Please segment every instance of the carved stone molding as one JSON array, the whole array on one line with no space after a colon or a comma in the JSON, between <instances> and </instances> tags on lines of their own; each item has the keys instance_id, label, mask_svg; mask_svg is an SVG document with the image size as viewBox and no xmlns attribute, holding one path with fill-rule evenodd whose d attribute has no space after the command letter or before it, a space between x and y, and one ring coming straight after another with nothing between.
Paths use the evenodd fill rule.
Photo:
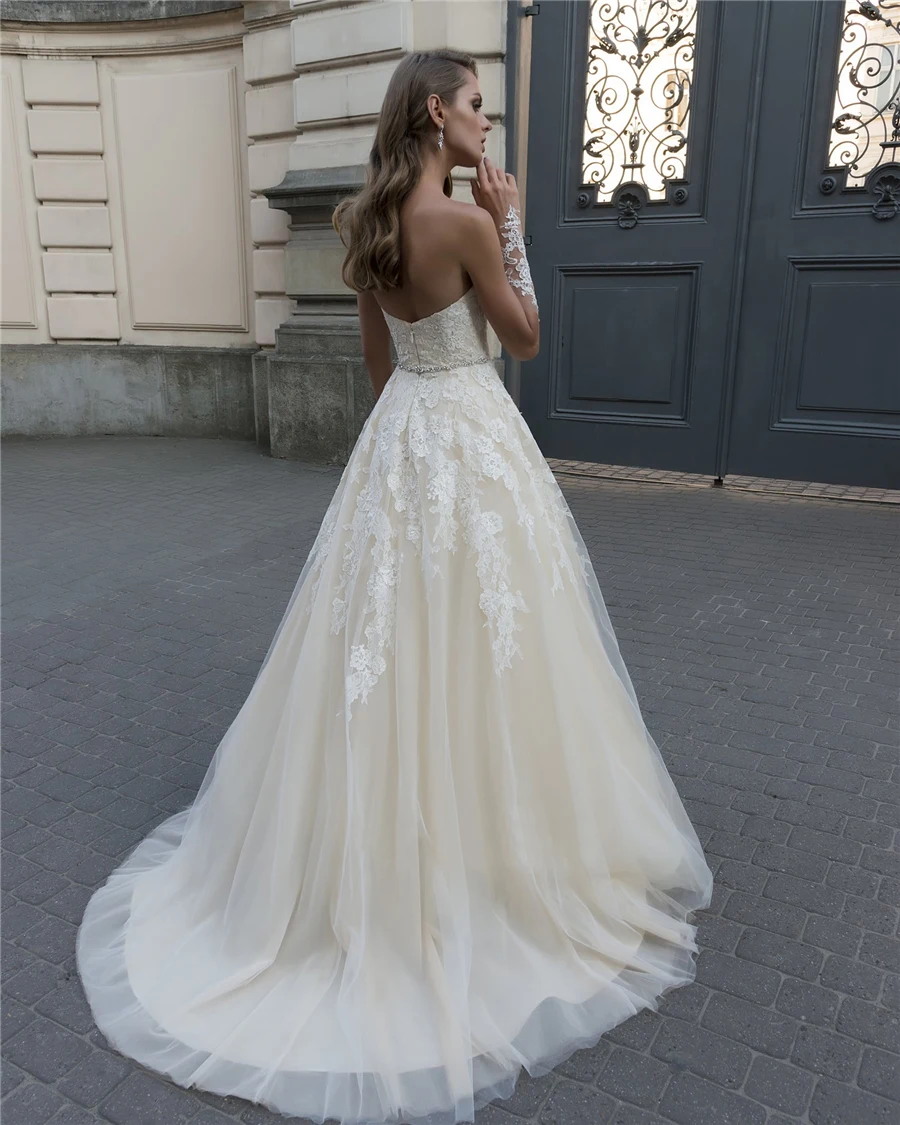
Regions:
<instances>
[{"instance_id":1,"label":"carved stone molding","mask_svg":"<svg viewBox=\"0 0 900 1125\"><path fill-rule=\"evenodd\" d=\"M290 238L285 248L286 292L296 304L292 316L276 330L276 349L256 369L257 403L266 402L268 426L257 424L260 435L267 430L272 456L324 464L345 464L375 399L362 358L355 294L344 285L339 273L345 252L331 222L336 204L359 189L365 179L362 165L337 168L289 171L281 183L263 192L271 207L286 211L290 218Z\"/></svg>"},{"instance_id":2,"label":"carved stone molding","mask_svg":"<svg viewBox=\"0 0 900 1125\"><path fill-rule=\"evenodd\" d=\"M0 0L0 20L28 23L62 24L81 23L101 23L155 20L200 15L243 7L241 0Z\"/></svg>"}]
</instances>

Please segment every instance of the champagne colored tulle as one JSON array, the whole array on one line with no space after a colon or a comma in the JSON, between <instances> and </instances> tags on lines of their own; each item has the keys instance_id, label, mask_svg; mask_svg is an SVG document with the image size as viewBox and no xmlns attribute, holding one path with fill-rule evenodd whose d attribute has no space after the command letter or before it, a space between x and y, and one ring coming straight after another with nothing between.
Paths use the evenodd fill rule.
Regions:
<instances>
[{"instance_id":1,"label":"champagne colored tulle","mask_svg":"<svg viewBox=\"0 0 900 1125\"><path fill-rule=\"evenodd\" d=\"M77 937L77 964L97 1024L115 1048L180 1084L255 1101L285 1114L349 1125L457 1125L490 1100L509 1096L522 1069L539 1075L694 976L695 930L690 915L710 901L711 877L702 849L643 719L583 539L538 447L491 365L484 362L486 321L471 293L418 327L388 318L401 363L449 364L428 376L398 366L365 425L248 698L222 739L193 804L152 831L91 898Z\"/></svg>"}]
</instances>

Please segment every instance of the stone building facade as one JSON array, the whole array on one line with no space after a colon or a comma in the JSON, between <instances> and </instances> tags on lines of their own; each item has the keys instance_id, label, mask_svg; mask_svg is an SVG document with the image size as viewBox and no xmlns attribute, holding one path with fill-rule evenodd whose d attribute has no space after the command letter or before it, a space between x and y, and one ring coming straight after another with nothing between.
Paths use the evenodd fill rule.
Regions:
<instances>
[{"instance_id":1,"label":"stone building facade","mask_svg":"<svg viewBox=\"0 0 900 1125\"><path fill-rule=\"evenodd\" d=\"M409 51L445 46L466 50L477 57L487 113L494 123L488 152L499 164L507 160L513 59L520 26L505 0L210 0L206 2L2 3L3 275L2 298L4 435L31 436L118 433L252 437L276 456L343 463L371 406L371 389L361 360L354 297L339 279L342 249L330 222L334 203L360 184L383 94L396 63ZM455 196L472 199L464 174L455 182Z\"/></svg>"}]
</instances>

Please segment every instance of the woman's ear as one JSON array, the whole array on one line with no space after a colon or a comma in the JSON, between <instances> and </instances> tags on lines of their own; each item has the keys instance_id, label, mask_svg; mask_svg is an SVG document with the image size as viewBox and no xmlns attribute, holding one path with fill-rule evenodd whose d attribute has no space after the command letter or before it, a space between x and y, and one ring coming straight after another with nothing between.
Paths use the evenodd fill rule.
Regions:
<instances>
[{"instance_id":1,"label":"woman's ear","mask_svg":"<svg viewBox=\"0 0 900 1125\"><path fill-rule=\"evenodd\" d=\"M431 94L427 100L427 105L430 117L434 124L438 127L444 125L444 119L443 106L440 97L435 94Z\"/></svg>"}]
</instances>

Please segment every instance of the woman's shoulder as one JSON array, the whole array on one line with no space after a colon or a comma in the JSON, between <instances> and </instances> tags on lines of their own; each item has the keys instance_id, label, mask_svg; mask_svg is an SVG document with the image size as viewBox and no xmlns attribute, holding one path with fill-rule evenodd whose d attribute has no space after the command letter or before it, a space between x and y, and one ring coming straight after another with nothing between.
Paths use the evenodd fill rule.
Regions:
<instances>
[{"instance_id":1,"label":"woman's shoulder","mask_svg":"<svg viewBox=\"0 0 900 1125\"><path fill-rule=\"evenodd\" d=\"M410 224L426 226L431 230L455 233L478 224L481 216L491 222L487 213L473 203L443 197L438 200L431 199L425 200L410 209L405 217Z\"/></svg>"}]
</instances>

